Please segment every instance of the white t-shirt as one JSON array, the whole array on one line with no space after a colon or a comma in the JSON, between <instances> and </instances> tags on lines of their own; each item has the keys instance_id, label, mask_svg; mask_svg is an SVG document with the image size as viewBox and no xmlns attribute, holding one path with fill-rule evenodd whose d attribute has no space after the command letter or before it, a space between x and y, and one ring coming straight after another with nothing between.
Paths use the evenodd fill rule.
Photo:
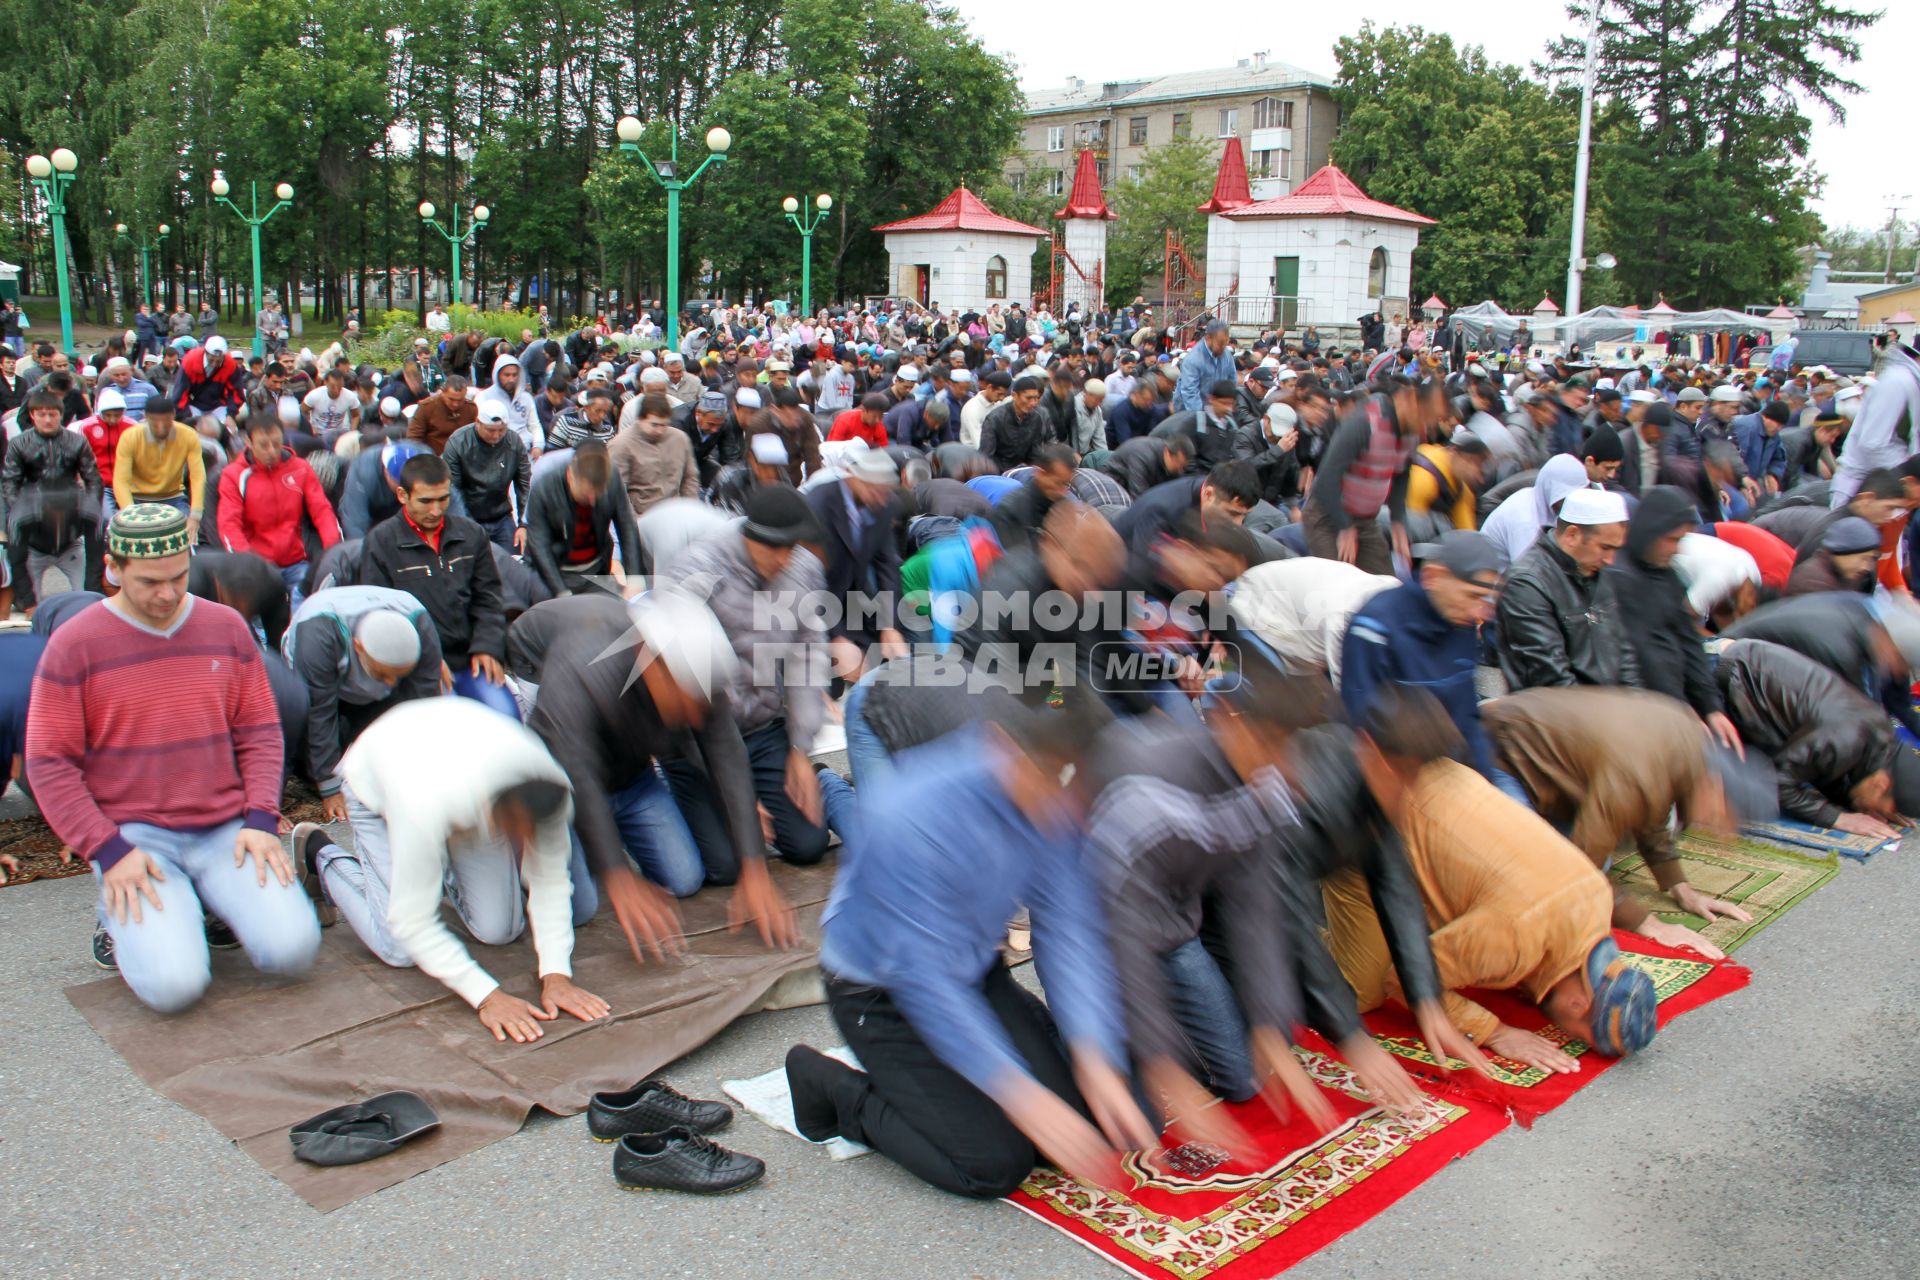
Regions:
<instances>
[{"instance_id":1,"label":"white t-shirt","mask_svg":"<svg viewBox=\"0 0 1920 1280\"><path fill-rule=\"evenodd\" d=\"M359 409L358 395L343 387L338 396L331 396L323 383L309 392L302 401L316 434L329 439L344 431L350 425L350 414Z\"/></svg>"}]
</instances>

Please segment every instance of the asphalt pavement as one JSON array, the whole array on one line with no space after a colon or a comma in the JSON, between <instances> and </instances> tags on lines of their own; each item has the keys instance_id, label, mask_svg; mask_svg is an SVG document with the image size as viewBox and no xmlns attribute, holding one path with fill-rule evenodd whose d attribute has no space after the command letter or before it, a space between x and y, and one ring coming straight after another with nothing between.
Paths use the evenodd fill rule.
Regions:
<instances>
[{"instance_id":1,"label":"asphalt pavement","mask_svg":"<svg viewBox=\"0 0 1920 1280\"><path fill-rule=\"evenodd\" d=\"M537 1116L517 1135L327 1215L316 1213L201 1120L145 1087L69 1005L62 988L101 977L87 958L94 894L89 878L0 888L0 1207L6 1216L0 1275L12 1277L449 1277L756 1277L915 1280L1116 1277L1121 1271L1009 1205L966 1202L928 1189L875 1155L843 1163L743 1116L725 1140L768 1160L765 1183L721 1200L619 1192L609 1177L610 1148L589 1141L582 1120ZM1920 1240L1920 968L1920 846L1909 846L1842 874L1741 951L1753 985L1673 1023L1647 1055L1617 1068L1529 1131L1512 1127L1288 1275L1305 1278L1580 1277L1693 1280L1797 1276L1912 1277ZM792 1042L837 1043L823 1007L751 1015L665 1073L688 1093L719 1097L719 1081L774 1068Z\"/></svg>"}]
</instances>

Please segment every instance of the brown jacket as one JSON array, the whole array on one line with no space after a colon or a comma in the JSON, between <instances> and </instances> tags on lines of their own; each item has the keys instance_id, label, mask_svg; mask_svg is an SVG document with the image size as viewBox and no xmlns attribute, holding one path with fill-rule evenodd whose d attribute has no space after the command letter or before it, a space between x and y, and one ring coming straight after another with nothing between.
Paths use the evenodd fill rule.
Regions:
<instances>
[{"instance_id":1,"label":"brown jacket","mask_svg":"<svg viewBox=\"0 0 1920 1280\"><path fill-rule=\"evenodd\" d=\"M1456 993L1465 988L1516 989L1537 1004L1558 981L1580 969L1594 945L1610 935L1611 892L1605 877L1545 821L1502 794L1472 769L1452 761L1437 761L1422 771L1409 792L1401 834L1433 928L1431 943L1451 1020L1464 1032L1480 1042L1499 1025L1496 1015ZM1382 945L1387 994L1405 1002Z\"/></svg>"},{"instance_id":2,"label":"brown jacket","mask_svg":"<svg viewBox=\"0 0 1920 1280\"><path fill-rule=\"evenodd\" d=\"M783 426L771 408L763 408L752 415L745 428L746 445L751 456L751 436L765 432L777 434L786 445L790 481L797 487L805 478L821 468L822 462L819 446L819 433L809 415L800 413L798 426L794 428Z\"/></svg>"},{"instance_id":3,"label":"brown jacket","mask_svg":"<svg viewBox=\"0 0 1920 1280\"><path fill-rule=\"evenodd\" d=\"M1620 688L1534 688L1487 702L1479 712L1506 770L1518 777L1540 812L1552 820L1572 822L1571 839L1597 866L1603 866L1630 836L1663 890L1685 880L1669 824L1669 813L1689 796L1708 767L1704 727L1685 704L1663 695ZM1643 908L1636 918L1631 911L1618 922L1629 929L1645 918Z\"/></svg>"},{"instance_id":4,"label":"brown jacket","mask_svg":"<svg viewBox=\"0 0 1920 1280\"><path fill-rule=\"evenodd\" d=\"M461 427L477 420L477 406L471 400L463 400L457 409L449 411L442 396L436 393L419 401L407 430L407 439L426 443L436 455L443 453L448 439Z\"/></svg>"},{"instance_id":5,"label":"brown jacket","mask_svg":"<svg viewBox=\"0 0 1920 1280\"><path fill-rule=\"evenodd\" d=\"M685 433L669 427L660 441L644 439L637 424L620 429L608 447L609 457L627 493L636 518L664 499L677 496L695 498L699 491L699 476L691 445Z\"/></svg>"}]
</instances>

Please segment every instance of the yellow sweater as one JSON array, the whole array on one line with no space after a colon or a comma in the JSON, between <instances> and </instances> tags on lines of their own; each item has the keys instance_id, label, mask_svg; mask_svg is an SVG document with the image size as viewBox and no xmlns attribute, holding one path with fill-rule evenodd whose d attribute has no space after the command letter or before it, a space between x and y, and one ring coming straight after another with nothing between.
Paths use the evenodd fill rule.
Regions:
<instances>
[{"instance_id":1,"label":"yellow sweater","mask_svg":"<svg viewBox=\"0 0 1920 1280\"><path fill-rule=\"evenodd\" d=\"M190 509L197 514L204 510L205 467L198 433L190 427L176 424L164 442L155 440L146 426L138 425L125 430L118 441L112 480L116 505L123 510L139 502L179 497L183 491L182 478L184 472Z\"/></svg>"}]
</instances>

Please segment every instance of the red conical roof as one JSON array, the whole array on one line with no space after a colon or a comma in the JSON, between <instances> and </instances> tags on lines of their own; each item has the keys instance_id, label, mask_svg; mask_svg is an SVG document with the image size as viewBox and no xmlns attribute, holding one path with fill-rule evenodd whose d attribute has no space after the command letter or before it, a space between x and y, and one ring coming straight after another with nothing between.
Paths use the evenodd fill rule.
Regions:
<instances>
[{"instance_id":1,"label":"red conical roof","mask_svg":"<svg viewBox=\"0 0 1920 1280\"><path fill-rule=\"evenodd\" d=\"M956 189L936 207L925 214L873 227L873 231L896 232L956 230L1050 237L1050 232L995 213L970 191L963 186Z\"/></svg>"},{"instance_id":2,"label":"red conical roof","mask_svg":"<svg viewBox=\"0 0 1920 1280\"><path fill-rule=\"evenodd\" d=\"M1239 139L1234 137L1227 139L1211 198L1198 207L1199 211L1210 214L1223 213L1249 206L1253 203L1245 160Z\"/></svg>"},{"instance_id":3,"label":"red conical roof","mask_svg":"<svg viewBox=\"0 0 1920 1280\"><path fill-rule=\"evenodd\" d=\"M1101 188L1095 157L1090 149L1080 151L1071 191L1066 205L1054 214L1055 219L1113 219L1118 216L1108 209Z\"/></svg>"},{"instance_id":4,"label":"red conical roof","mask_svg":"<svg viewBox=\"0 0 1920 1280\"><path fill-rule=\"evenodd\" d=\"M1371 198L1335 165L1329 163L1288 195L1259 203L1235 207L1231 215L1237 218L1344 215L1421 225L1432 225L1433 219ZM1236 156L1238 143L1230 143ZM1241 179L1245 191L1244 169Z\"/></svg>"}]
</instances>

